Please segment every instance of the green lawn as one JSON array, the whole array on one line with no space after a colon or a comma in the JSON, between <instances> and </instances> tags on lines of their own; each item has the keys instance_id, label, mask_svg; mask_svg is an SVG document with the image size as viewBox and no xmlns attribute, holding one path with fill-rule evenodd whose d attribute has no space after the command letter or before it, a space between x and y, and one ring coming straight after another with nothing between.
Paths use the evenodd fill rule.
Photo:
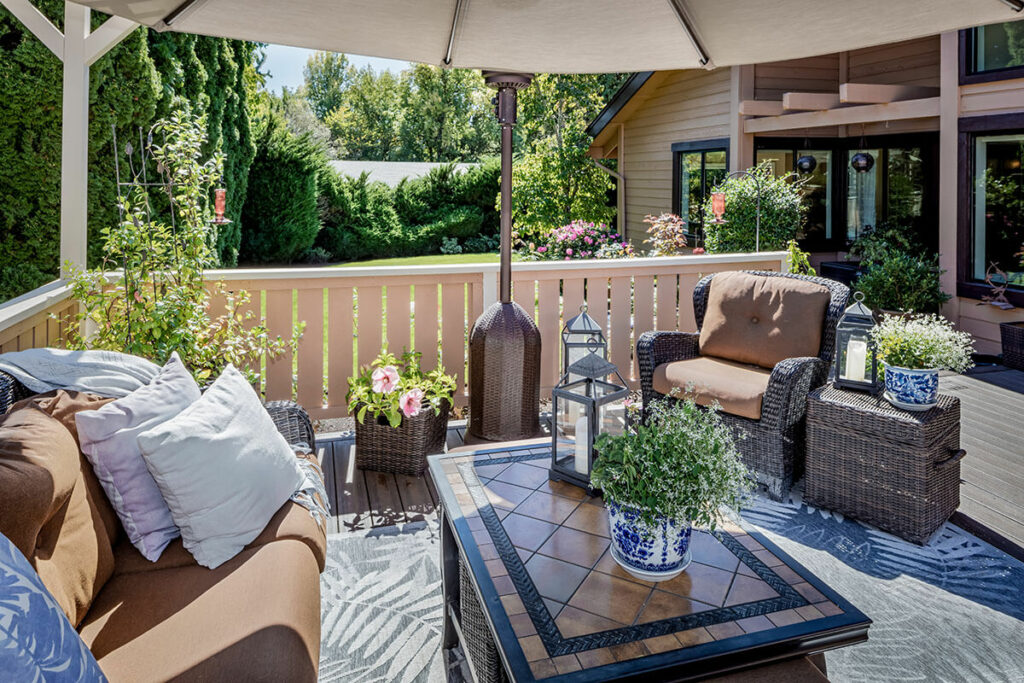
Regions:
<instances>
[{"instance_id":1,"label":"green lawn","mask_svg":"<svg viewBox=\"0 0 1024 683\"><path fill-rule=\"evenodd\" d=\"M499 253L471 253L469 254L440 254L412 257L386 258L344 263L336 267L358 267L391 266L437 265L450 264L491 263L499 263Z\"/></svg>"}]
</instances>

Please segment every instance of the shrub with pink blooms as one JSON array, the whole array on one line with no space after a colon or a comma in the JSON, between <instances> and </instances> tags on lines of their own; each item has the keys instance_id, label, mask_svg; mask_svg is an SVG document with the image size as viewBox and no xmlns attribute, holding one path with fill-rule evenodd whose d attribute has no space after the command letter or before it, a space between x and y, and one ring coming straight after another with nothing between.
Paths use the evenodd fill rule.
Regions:
<instances>
[{"instance_id":1,"label":"shrub with pink blooms","mask_svg":"<svg viewBox=\"0 0 1024 683\"><path fill-rule=\"evenodd\" d=\"M581 221L574 221L549 232L546 242L532 250L532 256L544 260L564 260L606 258L623 258L632 256L632 247L617 234L612 232L606 224Z\"/></svg>"},{"instance_id":2,"label":"shrub with pink blooms","mask_svg":"<svg viewBox=\"0 0 1024 683\"><path fill-rule=\"evenodd\" d=\"M371 364L361 369L360 373L349 380L348 403L358 422L363 423L367 415L374 419L385 418L392 427L400 426L403 418L414 418L424 410L432 409L436 414L440 414L445 402L451 403L456 386L456 380L440 367L427 373L422 372L420 365L421 352L404 352L400 358L389 352L385 348Z\"/></svg>"}]
</instances>

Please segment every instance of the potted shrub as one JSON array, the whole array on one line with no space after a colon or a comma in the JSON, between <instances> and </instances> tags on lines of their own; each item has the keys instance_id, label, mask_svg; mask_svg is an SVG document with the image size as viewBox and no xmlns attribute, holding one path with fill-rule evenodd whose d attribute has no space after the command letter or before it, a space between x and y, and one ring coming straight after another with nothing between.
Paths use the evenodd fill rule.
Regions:
<instances>
[{"instance_id":1,"label":"potted shrub","mask_svg":"<svg viewBox=\"0 0 1024 683\"><path fill-rule=\"evenodd\" d=\"M456 385L455 378L446 374L441 367L427 373L420 371L420 352L404 352L400 359L385 349L371 364L349 380L348 404L356 420L356 465L363 469L420 476L427 466L426 456L443 451L449 412Z\"/></svg>"},{"instance_id":2,"label":"potted shrub","mask_svg":"<svg viewBox=\"0 0 1024 683\"><path fill-rule=\"evenodd\" d=\"M933 314L919 314L906 316L887 315L871 333L877 348L878 358L884 364L885 396L893 405L906 410L925 411L936 405L938 393L938 374L940 370L963 372L972 366L973 340L969 334L955 330L949 320Z\"/></svg>"},{"instance_id":3,"label":"potted shrub","mask_svg":"<svg viewBox=\"0 0 1024 683\"><path fill-rule=\"evenodd\" d=\"M609 517L613 558L629 573L644 580L663 581L675 577L685 569L691 558L689 546L692 526L715 529L722 507L737 508L749 489L749 477L735 446L732 434L715 410L704 410L688 399L679 401L659 401L649 408L646 420L620 435L600 434L595 444L598 454L590 477L593 486L602 490Z\"/></svg>"},{"instance_id":4,"label":"potted shrub","mask_svg":"<svg viewBox=\"0 0 1024 683\"><path fill-rule=\"evenodd\" d=\"M856 289L864 294L865 304L876 311L889 312L900 312L937 313L940 307L950 299L950 295L942 291L940 277L943 271L938 268L937 257L923 257L900 251L892 251L882 261L870 261L866 270L856 281Z\"/></svg>"}]
</instances>

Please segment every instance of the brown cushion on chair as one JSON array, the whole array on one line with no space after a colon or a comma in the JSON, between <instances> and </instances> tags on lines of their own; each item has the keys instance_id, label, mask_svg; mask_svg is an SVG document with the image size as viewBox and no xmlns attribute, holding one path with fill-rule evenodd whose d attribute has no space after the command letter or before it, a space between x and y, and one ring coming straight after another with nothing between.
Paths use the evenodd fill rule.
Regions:
<instances>
[{"instance_id":1,"label":"brown cushion on chair","mask_svg":"<svg viewBox=\"0 0 1024 683\"><path fill-rule=\"evenodd\" d=\"M823 285L793 278L761 276L740 272L717 273L711 280L705 316L700 333L699 344L701 354L759 366L770 369L786 358L819 356L823 323L831 292Z\"/></svg>"},{"instance_id":2,"label":"brown cushion on chair","mask_svg":"<svg viewBox=\"0 0 1024 683\"><path fill-rule=\"evenodd\" d=\"M319 572L316 559L304 543L294 540L281 540L245 550L212 571L193 563L188 567L122 574L111 579L96 600L79 632L111 682L143 682L177 679L219 681L316 681L320 642L320 601Z\"/></svg>"},{"instance_id":3,"label":"brown cushion on chair","mask_svg":"<svg viewBox=\"0 0 1024 683\"><path fill-rule=\"evenodd\" d=\"M663 364L654 369L653 388L657 393L669 395L675 387L679 389L678 398L691 397L700 405L709 405L717 401L724 412L756 420L760 419L763 397L768 385L771 372L759 367L711 357L700 357Z\"/></svg>"},{"instance_id":4,"label":"brown cushion on chair","mask_svg":"<svg viewBox=\"0 0 1024 683\"><path fill-rule=\"evenodd\" d=\"M24 553L72 624L77 625L81 622L94 598L111 575L113 568L112 544L98 504L86 480L89 467L71 434L60 421L31 403L15 407L0 419L0 530Z\"/></svg>"}]
</instances>

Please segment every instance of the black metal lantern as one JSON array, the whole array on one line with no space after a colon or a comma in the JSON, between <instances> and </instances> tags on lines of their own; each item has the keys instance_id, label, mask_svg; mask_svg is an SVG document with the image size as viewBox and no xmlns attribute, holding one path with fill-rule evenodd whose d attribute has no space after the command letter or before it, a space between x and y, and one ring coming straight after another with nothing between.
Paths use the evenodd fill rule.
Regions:
<instances>
[{"instance_id":1,"label":"black metal lantern","mask_svg":"<svg viewBox=\"0 0 1024 683\"><path fill-rule=\"evenodd\" d=\"M589 489L592 466L595 455L594 443L598 435L604 433L615 435L624 433L627 427L627 401L629 391L615 365L598 355L596 350L570 365L558 384L552 391L552 457L549 477L553 480L564 481ZM613 375L616 381L607 381Z\"/></svg>"},{"instance_id":2,"label":"black metal lantern","mask_svg":"<svg viewBox=\"0 0 1024 683\"><path fill-rule=\"evenodd\" d=\"M797 170L802 174L810 174L817 168L817 160L812 154L805 154L797 159L796 164Z\"/></svg>"},{"instance_id":3,"label":"black metal lantern","mask_svg":"<svg viewBox=\"0 0 1024 683\"><path fill-rule=\"evenodd\" d=\"M567 321L562 331L563 355L563 374L567 373L570 366L576 362L586 357L591 353L596 353L603 359L607 360L607 342L601 327L587 312L587 305L583 304L578 315Z\"/></svg>"},{"instance_id":4,"label":"black metal lantern","mask_svg":"<svg viewBox=\"0 0 1024 683\"><path fill-rule=\"evenodd\" d=\"M843 388L877 393L879 387L877 355L875 345L871 338L871 332L876 324L872 311L863 303L864 295L857 291L854 295L855 302L847 308L837 325L834 376L835 385Z\"/></svg>"},{"instance_id":5,"label":"black metal lantern","mask_svg":"<svg viewBox=\"0 0 1024 683\"><path fill-rule=\"evenodd\" d=\"M873 168L875 161L873 156L868 152L858 152L851 158L851 166L857 173L865 173L869 171Z\"/></svg>"}]
</instances>

